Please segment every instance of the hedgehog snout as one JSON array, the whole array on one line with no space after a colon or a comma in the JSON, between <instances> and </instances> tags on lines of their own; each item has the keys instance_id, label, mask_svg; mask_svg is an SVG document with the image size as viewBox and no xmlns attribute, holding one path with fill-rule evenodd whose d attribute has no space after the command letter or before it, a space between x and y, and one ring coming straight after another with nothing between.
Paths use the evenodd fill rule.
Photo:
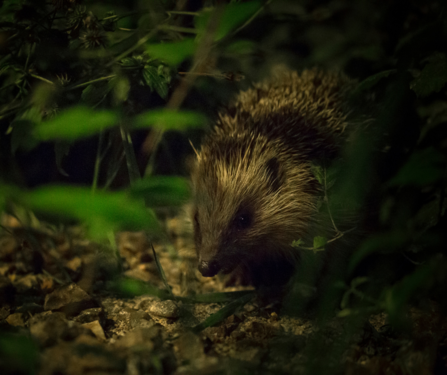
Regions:
<instances>
[{"instance_id":1,"label":"hedgehog snout","mask_svg":"<svg viewBox=\"0 0 447 375\"><path fill-rule=\"evenodd\" d=\"M200 260L198 268L204 278L205 277L210 277L214 276L219 272L221 268L220 264L216 261L214 260L208 261Z\"/></svg>"}]
</instances>

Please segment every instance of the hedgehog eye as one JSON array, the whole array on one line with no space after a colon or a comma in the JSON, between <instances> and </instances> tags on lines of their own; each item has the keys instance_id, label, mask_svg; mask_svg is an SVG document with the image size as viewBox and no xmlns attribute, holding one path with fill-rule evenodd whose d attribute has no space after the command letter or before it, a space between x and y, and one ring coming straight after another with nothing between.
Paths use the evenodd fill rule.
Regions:
<instances>
[{"instance_id":1,"label":"hedgehog eye","mask_svg":"<svg viewBox=\"0 0 447 375\"><path fill-rule=\"evenodd\" d=\"M233 222L234 227L238 230L242 230L246 229L250 227L252 223L252 216L250 213L246 212L236 215L236 216Z\"/></svg>"}]
</instances>

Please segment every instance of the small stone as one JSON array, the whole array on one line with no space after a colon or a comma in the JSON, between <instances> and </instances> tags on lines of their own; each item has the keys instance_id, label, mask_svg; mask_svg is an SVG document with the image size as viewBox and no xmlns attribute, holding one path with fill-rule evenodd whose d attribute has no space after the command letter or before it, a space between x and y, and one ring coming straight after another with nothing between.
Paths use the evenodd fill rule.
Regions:
<instances>
[{"instance_id":1,"label":"small stone","mask_svg":"<svg viewBox=\"0 0 447 375\"><path fill-rule=\"evenodd\" d=\"M87 323L89 323L97 320L100 321L104 320L104 312L102 308L90 308L92 309L87 309L82 311L79 315L73 318L73 320L78 322L82 324Z\"/></svg>"},{"instance_id":2,"label":"small stone","mask_svg":"<svg viewBox=\"0 0 447 375\"><path fill-rule=\"evenodd\" d=\"M30 333L37 339L42 346L47 347L57 343L59 339L66 341L70 341L82 334L88 334L92 335L91 330L89 330L78 323L71 321L67 321L63 313L58 312L52 313L47 312L34 316L29 322Z\"/></svg>"},{"instance_id":3,"label":"small stone","mask_svg":"<svg viewBox=\"0 0 447 375\"><path fill-rule=\"evenodd\" d=\"M265 355L266 351L259 348L253 347L255 348L251 348L243 350L238 350L235 354L235 358L248 362L255 365L259 365L260 364L262 359Z\"/></svg>"},{"instance_id":4,"label":"small stone","mask_svg":"<svg viewBox=\"0 0 447 375\"><path fill-rule=\"evenodd\" d=\"M25 327L25 315L22 313L12 313L14 314L10 314L6 319L6 320L10 325L14 326Z\"/></svg>"},{"instance_id":5,"label":"small stone","mask_svg":"<svg viewBox=\"0 0 447 375\"><path fill-rule=\"evenodd\" d=\"M152 351L160 339L160 327L156 326L149 328L141 328L135 329L129 332L124 336L117 340L115 344L117 347L130 348L137 346L143 347L147 350Z\"/></svg>"},{"instance_id":6,"label":"small stone","mask_svg":"<svg viewBox=\"0 0 447 375\"><path fill-rule=\"evenodd\" d=\"M98 320L95 321L87 323L84 323L83 326L84 327L92 331L92 332L98 339L102 341L106 341L106 339L104 331L101 325Z\"/></svg>"},{"instance_id":7,"label":"small stone","mask_svg":"<svg viewBox=\"0 0 447 375\"><path fill-rule=\"evenodd\" d=\"M136 327L144 328L148 328L152 327L155 323L151 318L147 312L143 311L139 310L141 311L136 311L131 313L130 316L130 324L132 328L138 328Z\"/></svg>"},{"instance_id":8,"label":"small stone","mask_svg":"<svg viewBox=\"0 0 447 375\"><path fill-rule=\"evenodd\" d=\"M55 286L55 284L53 278L47 275L41 275L43 274L39 275L40 283L40 287L42 292L46 294L47 294L53 291Z\"/></svg>"},{"instance_id":9,"label":"small stone","mask_svg":"<svg viewBox=\"0 0 447 375\"><path fill-rule=\"evenodd\" d=\"M82 262L81 258L79 257L75 257L66 262L65 267L74 272L78 272L81 270Z\"/></svg>"},{"instance_id":10,"label":"small stone","mask_svg":"<svg viewBox=\"0 0 447 375\"><path fill-rule=\"evenodd\" d=\"M105 346L91 343L87 345L83 343L76 345L72 345L72 343L59 343L59 344L45 350L41 356L41 363L44 364L39 372L42 375L64 374L71 375L77 375L90 374L101 375L122 374L126 373L126 360L108 350Z\"/></svg>"},{"instance_id":11,"label":"small stone","mask_svg":"<svg viewBox=\"0 0 447 375\"><path fill-rule=\"evenodd\" d=\"M196 361L201 359L205 356L203 344L200 337L191 332L187 332L174 342L174 349L177 359L180 363Z\"/></svg>"},{"instance_id":12,"label":"small stone","mask_svg":"<svg viewBox=\"0 0 447 375\"><path fill-rule=\"evenodd\" d=\"M39 283L38 279L36 275L29 274L17 280L13 283L18 293L24 293L29 291L33 289L36 290L39 288Z\"/></svg>"},{"instance_id":13,"label":"small stone","mask_svg":"<svg viewBox=\"0 0 447 375\"><path fill-rule=\"evenodd\" d=\"M110 299L102 299L101 304L102 308L109 314L115 314L119 313L122 309L124 305L124 302L120 300Z\"/></svg>"},{"instance_id":14,"label":"small stone","mask_svg":"<svg viewBox=\"0 0 447 375\"><path fill-rule=\"evenodd\" d=\"M141 269L142 268L136 268L128 270L127 271L123 273L126 277L139 280L146 282L150 282L152 278L152 277L151 273L147 272L145 268Z\"/></svg>"},{"instance_id":15,"label":"small stone","mask_svg":"<svg viewBox=\"0 0 447 375\"><path fill-rule=\"evenodd\" d=\"M175 319L179 317L179 309L175 302L171 300L167 300L165 301L157 301L151 302L153 303L148 306L148 312L153 315L160 317L167 318L171 318Z\"/></svg>"},{"instance_id":16,"label":"small stone","mask_svg":"<svg viewBox=\"0 0 447 375\"><path fill-rule=\"evenodd\" d=\"M57 289L53 292L47 295L45 299L44 310L60 310L64 312L69 316L78 314L80 311L97 306L94 300L82 289L74 283Z\"/></svg>"},{"instance_id":17,"label":"small stone","mask_svg":"<svg viewBox=\"0 0 447 375\"><path fill-rule=\"evenodd\" d=\"M148 310L150 305L154 302L155 297L147 296L142 296L139 302L137 303L136 308L138 310Z\"/></svg>"}]
</instances>

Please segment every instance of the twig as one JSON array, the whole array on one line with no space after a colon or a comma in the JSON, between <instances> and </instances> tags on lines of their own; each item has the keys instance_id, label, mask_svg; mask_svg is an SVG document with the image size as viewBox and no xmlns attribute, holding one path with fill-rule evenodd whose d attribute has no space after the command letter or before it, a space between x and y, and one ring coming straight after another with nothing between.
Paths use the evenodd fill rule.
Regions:
<instances>
[{"instance_id":1,"label":"twig","mask_svg":"<svg viewBox=\"0 0 447 375\"><path fill-rule=\"evenodd\" d=\"M37 75L33 74L29 74L30 76L40 80L44 82L48 83L52 85L54 85L54 82L51 81L47 79Z\"/></svg>"},{"instance_id":2,"label":"twig","mask_svg":"<svg viewBox=\"0 0 447 375\"><path fill-rule=\"evenodd\" d=\"M94 171L92 187L92 194L96 191L98 183L100 164L101 166L102 158L101 151L104 135L103 131L99 132L99 136L97 150L95 161Z\"/></svg>"},{"instance_id":3,"label":"twig","mask_svg":"<svg viewBox=\"0 0 447 375\"><path fill-rule=\"evenodd\" d=\"M116 77L115 73L114 75L103 77L79 84L67 88L66 90L68 91L76 89L82 87L87 86L90 84L91 84L102 81L111 79L112 78Z\"/></svg>"},{"instance_id":4,"label":"twig","mask_svg":"<svg viewBox=\"0 0 447 375\"><path fill-rule=\"evenodd\" d=\"M227 35L227 37L231 37L235 35L247 26L256 18L259 13L265 9L265 7L269 5L272 1L273 0L267 0L264 5L260 8L241 26L232 32Z\"/></svg>"},{"instance_id":5,"label":"twig","mask_svg":"<svg viewBox=\"0 0 447 375\"><path fill-rule=\"evenodd\" d=\"M142 45L144 44L151 38L155 35L159 28L157 27L156 27L143 37L136 43L131 47L122 53L117 57L107 64L106 63L106 67L110 67L137 49Z\"/></svg>"},{"instance_id":6,"label":"twig","mask_svg":"<svg viewBox=\"0 0 447 375\"><path fill-rule=\"evenodd\" d=\"M173 14L182 15L199 16L199 13L195 12L183 11L167 11L166 13L169 15Z\"/></svg>"},{"instance_id":7,"label":"twig","mask_svg":"<svg viewBox=\"0 0 447 375\"><path fill-rule=\"evenodd\" d=\"M182 27L169 25L162 25L158 27L161 30L166 30L180 32L185 33L196 34L198 33L195 29L191 28Z\"/></svg>"}]
</instances>

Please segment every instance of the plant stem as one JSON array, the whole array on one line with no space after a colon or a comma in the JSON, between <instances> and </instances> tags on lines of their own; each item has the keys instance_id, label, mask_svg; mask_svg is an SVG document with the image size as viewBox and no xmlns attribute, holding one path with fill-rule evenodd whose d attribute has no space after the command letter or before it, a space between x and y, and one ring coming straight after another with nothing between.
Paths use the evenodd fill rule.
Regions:
<instances>
[{"instance_id":1,"label":"plant stem","mask_svg":"<svg viewBox=\"0 0 447 375\"><path fill-rule=\"evenodd\" d=\"M141 177L138 167L137 161L136 159L134 150L132 146L132 141L129 132L122 126L120 126L120 131L123 144L124 151L126 156L126 160L127 168L129 173L129 177L131 185L140 179Z\"/></svg>"},{"instance_id":2,"label":"plant stem","mask_svg":"<svg viewBox=\"0 0 447 375\"><path fill-rule=\"evenodd\" d=\"M92 187L92 194L93 192L94 194L97 189L99 175L99 171L102 160L102 154L101 150L104 137L104 134L102 130L99 134L99 137L97 151L95 161L94 171Z\"/></svg>"},{"instance_id":3,"label":"plant stem","mask_svg":"<svg viewBox=\"0 0 447 375\"><path fill-rule=\"evenodd\" d=\"M161 25L159 28L162 30L166 30L179 32L186 33L195 34L199 33L195 30L196 29L183 27L168 25Z\"/></svg>"},{"instance_id":4,"label":"plant stem","mask_svg":"<svg viewBox=\"0 0 447 375\"><path fill-rule=\"evenodd\" d=\"M90 84L102 81L108 80L112 78L116 77L115 73L114 75L103 77L89 81L67 88L67 91L76 89L82 87L87 86Z\"/></svg>"},{"instance_id":5,"label":"plant stem","mask_svg":"<svg viewBox=\"0 0 447 375\"><path fill-rule=\"evenodd\" d=\"M44 82L48 83L52 85L53 85L55 84L51 81L47 79L37 75L33 74L28 74L32 77L40 80Z\"/></svg>"}]
</instances>

